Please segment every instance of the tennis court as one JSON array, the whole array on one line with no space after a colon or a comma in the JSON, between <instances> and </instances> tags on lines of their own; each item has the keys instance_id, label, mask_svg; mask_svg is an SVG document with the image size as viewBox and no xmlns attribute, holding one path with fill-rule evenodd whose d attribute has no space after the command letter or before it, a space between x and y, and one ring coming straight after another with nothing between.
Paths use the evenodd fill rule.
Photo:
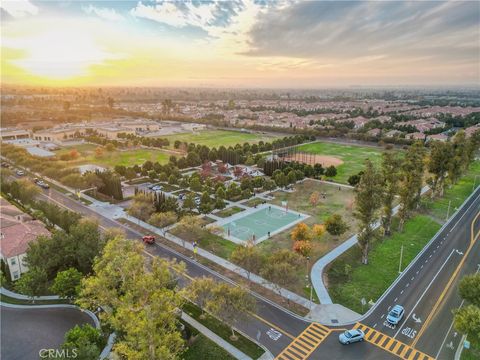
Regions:
<instances>
[{"instance_id":1,"label":"tennis court","mask_svg":"<svg viewBox=\"0 0 480 360\"><path fill-rule=\"evenodd\" d=\"M285 230L309 217L303 214L273 205L265 204L252 211L248 211L240 213L226 219L220 224L224 230L224 237L237 243L244 243L245 241L252 240L256 243L260 242L268 238L269 231L271 236Z\"/></svg>"}]
</instances>

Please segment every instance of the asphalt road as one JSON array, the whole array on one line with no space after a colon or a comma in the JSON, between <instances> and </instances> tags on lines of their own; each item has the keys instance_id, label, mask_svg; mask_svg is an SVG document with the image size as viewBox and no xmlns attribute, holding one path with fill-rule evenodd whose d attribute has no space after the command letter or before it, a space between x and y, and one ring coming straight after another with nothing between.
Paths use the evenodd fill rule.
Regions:
<instances>
[{"instance_id":1,"label":"asphalt road","mask_svg":"<svg viewBox=\"0 0 480 360\"><path fill-rule=\"evenodd\" d=\"M76 325L88 323L94 326L93 320L86 314L76 309L68 308L41 308L27 309L23 308L19 309L0 306L1 316L1 359L8 360L35 360L39 359L39 351L42 349L58 349L63 342L65 333Z\"/></svg>"},{"instance_id":2,"label":"asphalt road","mask_svg":"<svg viewBox=\"0 0 480 360\"><path fill-rule=\"evenodd\" d=\"M480 220L477 216L480 209L480 186L474 194L431 242L426 249L403 273L401 277L377 303L375 307L362 319L361 323L371 328L384 345L368 342L346 346L339 346L337 337L338 332L333 332L323 339L309 355L301 358L320 359L387 359L393 355L385 350L386 345L391 345L390 350L398 343L404 358L413 354L406 345L412 346L433 358L451 359L451 353L459 343L460 336L454 333L451 326L452 318L451 309L460 306L461 301L456 294L456 285L462 274L475 272L479 261L480 247L479 242L472 241L480 228ZM257 295L257 308L255 317L250 316L237 325L239 329L253 338L258 340L275 355L280 354L284 348L308 326L309 322L293 314L282 307ZM49 200L78 212L98 219L103 227L124 228L128 238L139 239L140 234L100 215L82 204L51 188L45 195ZM160 243L146 249L151 255L177 259L185 262L188 275L193 277L211 276L221 281L230 281L219 274ZM406 315L403 321L397 326L393 327L385 323L385 316L394 304L400 304L405 307Z\"/></svg>"}]
</instances>

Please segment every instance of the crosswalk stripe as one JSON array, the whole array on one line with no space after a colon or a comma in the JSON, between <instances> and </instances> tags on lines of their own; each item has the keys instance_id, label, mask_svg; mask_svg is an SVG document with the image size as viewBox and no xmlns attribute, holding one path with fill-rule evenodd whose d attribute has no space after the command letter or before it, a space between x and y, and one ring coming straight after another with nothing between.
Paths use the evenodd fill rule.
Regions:
<instances>
[{"instance_id":1,"label":"crosswalk stripe","mask_svg":"<svg viewBox=\"0 0 480 360\"><path fill-rule=\"evenodd\" d=\"M276 358L280 360L303 360L307 359L310 355L329 334L330 334L331 330L324 326L320 324L315 323L311 323L308 327L285 348Z\"/></svg>"},{"instance_id":2,"label":"crosswalk stripe","mask_svg":"<svg viewBox=\"0 0 480 360\"><path fill-rule=\"evenodd\" d=\"M370 343L387 351L399 357L404 360L434 360L434 358L404 343L381 332L367 326L361 323L356 323L353 328L362 330L365 334L365 340Z\"/></svg>"}]
</instances>

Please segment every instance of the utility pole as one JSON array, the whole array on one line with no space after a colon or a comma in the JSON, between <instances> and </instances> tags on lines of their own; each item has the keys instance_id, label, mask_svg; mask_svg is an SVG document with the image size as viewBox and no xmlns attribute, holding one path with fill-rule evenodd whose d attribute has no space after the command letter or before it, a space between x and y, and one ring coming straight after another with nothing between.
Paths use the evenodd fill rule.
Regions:
<instances>
[{"instance_id":1,"label":"utility pole","mask_svg":"<svg viewBox=\"0 0 480 360\"><path fill-rule=\"evenodd\" d=\"M403 243L401 246L400 258L399 265L399 271L398 269L399 275L402 271L401 270L403 255Z\"/></svg>"}]
</instances>

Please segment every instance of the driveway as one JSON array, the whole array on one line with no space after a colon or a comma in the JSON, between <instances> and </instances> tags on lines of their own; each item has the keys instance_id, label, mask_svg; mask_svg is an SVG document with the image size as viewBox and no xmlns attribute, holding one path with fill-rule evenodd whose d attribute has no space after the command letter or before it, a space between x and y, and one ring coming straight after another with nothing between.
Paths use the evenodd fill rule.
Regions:
<instances>
[{"instance_id":1,"label":"driveway","mask_svg":"<svg viewBox=\"0 0 480 360\"><path fill-rule=\"evenodd\" d=\"M38 360L40 349L60 348L63 342L65 333L76 325L88 323L95 327L93 320L86 314L74 308L34 308L30 309L22 308L13 308L2 306L0 307L1 315L1 353L0 358L7 360Z\"/></svg>"}]
</instances>

